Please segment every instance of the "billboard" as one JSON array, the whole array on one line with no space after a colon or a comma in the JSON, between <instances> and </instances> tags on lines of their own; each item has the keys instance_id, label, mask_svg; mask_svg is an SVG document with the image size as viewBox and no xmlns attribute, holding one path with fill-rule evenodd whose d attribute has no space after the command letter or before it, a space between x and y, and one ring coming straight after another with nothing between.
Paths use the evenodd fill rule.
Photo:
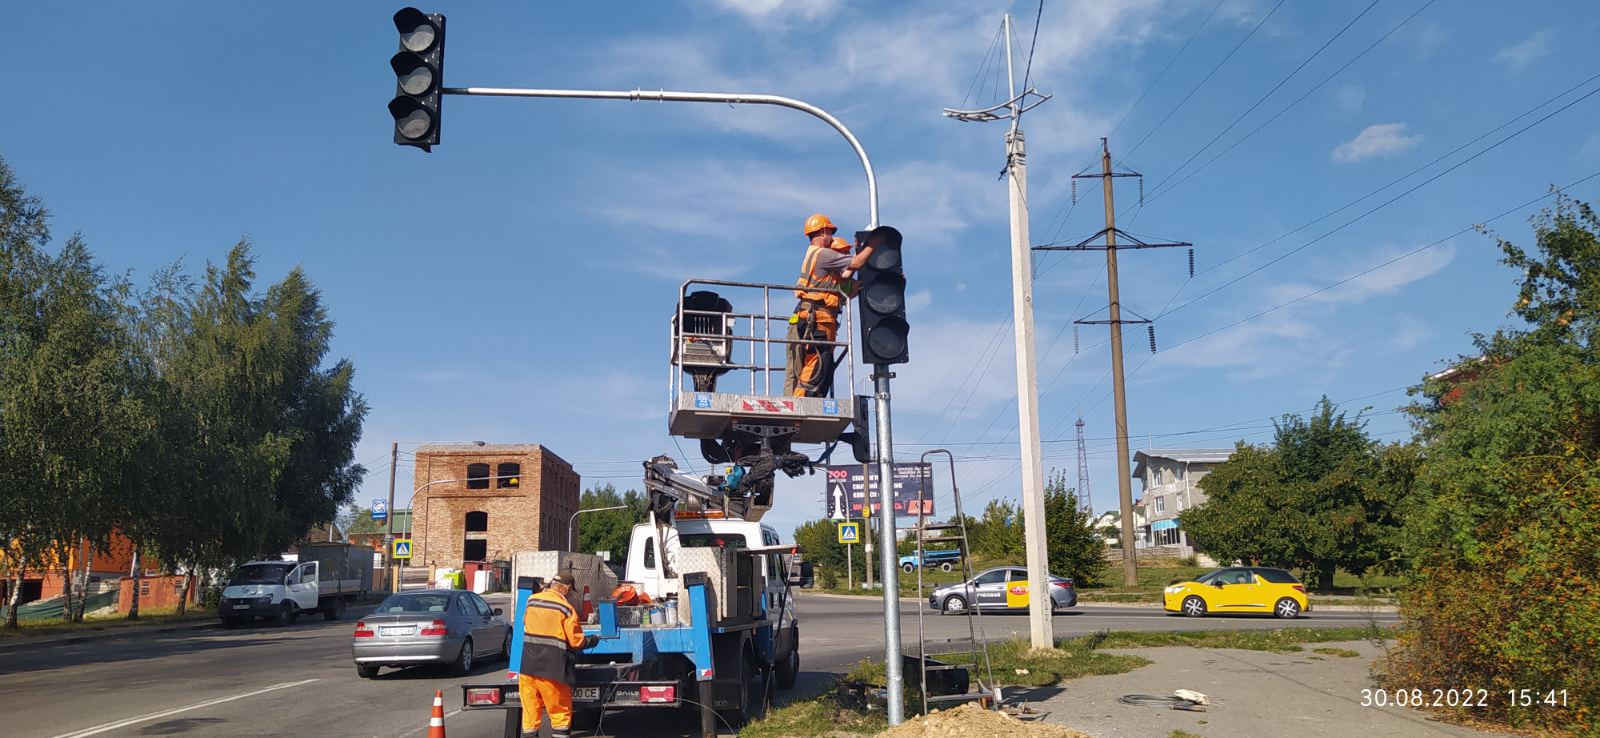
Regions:
<instances>
[{"instance_id":1,"label":"billboard","mask_svg":"<svg viewBox=\"0 0 1600 738\"><path fill-rule=\"evenodd\" d=\"M826 466L825 512L829 519L840 520L863 517L870 485L872 515L882 515L877 465L850 464ZM920 505L922 515L935 517L931 463L895 463L893 476L894 508L898 516L916 516Z\"/></svg>"}]
</instances>

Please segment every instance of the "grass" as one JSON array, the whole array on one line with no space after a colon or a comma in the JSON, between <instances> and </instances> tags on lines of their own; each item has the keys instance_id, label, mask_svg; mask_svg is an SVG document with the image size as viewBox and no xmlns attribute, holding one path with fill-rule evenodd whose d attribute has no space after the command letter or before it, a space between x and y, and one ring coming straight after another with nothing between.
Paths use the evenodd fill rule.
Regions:
<instances>
[{"instance_id":1,"label":"grass","mask_svg":"<svg viewBox=\"0 0 1600 738\"><path fill-rule=\"evenodd\" d=\"M1097 638L1063 640L1060 651L1033 651L1025 641L1011 640L991 645L990 654L995 680L1005 686L1045 686L1080 677L1123 673L1152 663L1143 657L1096 652ZM739 732L740 738L818 738L822 736L853 733L871 735L888 728L884 714L878 710L845 710L836 706L831 687L824 695L795 702L774 711ZM862 661L840 677L837 683L863 682L883 685L886 676L881 662ZM915 675L907 673L907 716L920 713Z\"/></svg>"},{"instance_id":2,"label":"grass","mask_svg":"<svg viewBox=\"0 0 1600 738\"><path fill-rule=\"evenodd\" d=\"M1183 730L1173 730L1168 734L1167 738L1204 738L1203 736Z\"/></svg>"},{"instance_id":3,"label":"grass","mask_svg":"<svg viewBox=\"0 0 1600 738\"><path fill-rule=\"evenodd\" d=\"M59 618L19 620L19 628L14 630L0 628L0 639L90 631L101 631L151 627L216 619L215 611L192 607L181 617L176 614L176 607L154 608L140 607L140 617L136 620L128 620L125 614L121 613L99 616L86 616L83 622L69 623Z\"/></svg>"},{"instance_id":4,"label":"grass","mask_svg":"<svg viewBox=\"0 0 1600 738\"><path fill-rule=\"evenodd\" d=\"M1342 642L1394 637L1393 630L1373 625L1336 628L1293 628L1274 630L1206 631L1145 632L1125 631L1106 633L1101 648L1131 648L1177 646L1212 648L1228 648L1286 653L1302 652L1301 643Z\"/></svg>"},{"instance_id":5,"label":"grass","mask_svg":"<svg viewBox=\"0 0 1600 738\"><path fill-rule=\"evenodd\" d=\"M1312 649L1314 653L1340 657L1343 658L1350 658L1359 657L1359 652L1351 649L1324 647Z\"/></svg>"}]
</instances>

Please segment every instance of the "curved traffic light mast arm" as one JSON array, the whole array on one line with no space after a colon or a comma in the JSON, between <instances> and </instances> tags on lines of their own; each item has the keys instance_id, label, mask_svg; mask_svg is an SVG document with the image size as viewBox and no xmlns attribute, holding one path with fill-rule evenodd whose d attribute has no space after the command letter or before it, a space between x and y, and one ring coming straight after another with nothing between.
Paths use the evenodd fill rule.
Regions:
<instances>
[{"instance_id":1,"label":"curved traffic light mast arm","mask_svg":"<svg viewBox=\"0 0 1600 738\"><path fill-rule=\"evenodd\" d=\"M763 105L773 105L800 110L826 122L844 137L858 156L865 171L869 202L869 230L879 225L877 185L873 168L864 148L850 130L835 117L819 107L803 101L775 95L709 92L648 91L638 89L627 91L504 88L479 87L446 87L441 90L442 94L511 97L602 99L669 102L694 102Z\"/></svg>"}]
</instances>

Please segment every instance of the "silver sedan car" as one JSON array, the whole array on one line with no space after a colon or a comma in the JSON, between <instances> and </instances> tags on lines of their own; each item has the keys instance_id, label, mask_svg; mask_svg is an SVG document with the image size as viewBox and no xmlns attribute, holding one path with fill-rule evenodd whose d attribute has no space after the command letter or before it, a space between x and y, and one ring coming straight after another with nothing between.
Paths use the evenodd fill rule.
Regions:
<instances>
[{"instance_id":1,"label":"silver sedan car","mask_svg":"<svg viewBox=\"0 0 1600 738\"><path fill-rule=\"evenodd\" d=\"M374 611L355 624L352 651L358 675L364 678L375 678L383 666L397 667L428 663L448 664L455 675L467 675L478 658L507 656L511 641L511 626L504 620L500 609L491 607L476 593L454 590L420 590L393 594L381 602Z\"/></svg>"},{"instance_id":2,"label":"silver sedan car","mask_svg":"<svg viewBox=\"0 0 1600 738\"><path fill-rule=\"evenodd\" d=\"M929 596L928 604L931 609L947 614L963 614L968 607L975 606L982 610L1002 610L1009 609L1007 593L1009 589L1028 580L1027 570L1019 567L997 567L982 572L969 581L947 585L934 590ZM1051 575L1049 590L1053 611L1076 606L1076 591L1072 579Z\"/></svg>"}]
</instances>

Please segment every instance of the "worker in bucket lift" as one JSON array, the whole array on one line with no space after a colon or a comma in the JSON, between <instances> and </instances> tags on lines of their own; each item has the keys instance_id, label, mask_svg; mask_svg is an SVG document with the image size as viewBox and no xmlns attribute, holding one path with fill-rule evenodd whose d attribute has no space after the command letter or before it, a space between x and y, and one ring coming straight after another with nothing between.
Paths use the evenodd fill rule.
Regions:
<instances>
[{"instance_id":1,"label":"worker in bucket lift","mask_svg":"<svg viewBox=\"0 0 1600 738\"><path fill-rule=\"evenodd\" d=\"M861 245L859 252L852 256L848 242L835 236L837 229L828 217L822 214L813 214L804 222L804 232L809 240L795 292L800 301L791 317L787 337L789 341L835 341L838 328L838 316L848 295L853 295L855 285L852 276L866 263L872 252L871 246ZM831 386L835 360L833 347L790 342L787 347L784 395L813 398L826 395Z\"/></svg>"},{"instance_id":2,"label":"worker in bucket lift","mask_svg":"<svg viewBox=\"0 0 1600 738\"><path fill-rule=\"evenodd\" d=\"M518 690L522 708L521 734L523 738L538 737L545 712L549 713L553 738L567 738L572 720L572 688L576 679L575 651L593 647L598 641L598 636L584 636L576 610L569 599L576 582L571 573L565 572L554 577L549 587L530 596L524 614L524 641L518 681Z\"/></svg>"}]
</instances>

